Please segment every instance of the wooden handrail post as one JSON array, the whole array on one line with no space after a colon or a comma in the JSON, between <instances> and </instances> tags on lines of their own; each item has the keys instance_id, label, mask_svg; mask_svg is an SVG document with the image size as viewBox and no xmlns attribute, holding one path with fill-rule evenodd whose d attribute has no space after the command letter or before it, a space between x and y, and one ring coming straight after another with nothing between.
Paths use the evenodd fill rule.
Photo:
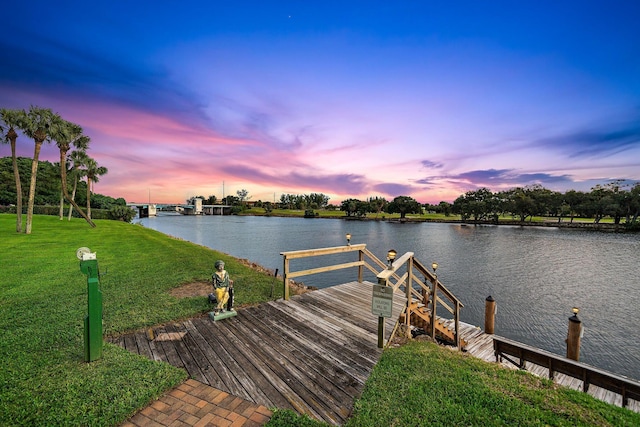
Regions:
<instances>
[{"instance_id":1,"label":"wooden handrail post","mask_svg":"<svg viewBox=\"0 0 640 427\"><path fill-rule=\"evenodd\" d=\"M285 254L284 258L283 279L283 296L284 300L289 300L289 291L288 280L289 268L289 259L288 259Z\"/></svg>"},{"instance_id":2,"label":"wooden handrail post","mask_svg":"<svg viewBox=\"0 0 640 427\"><path fill-rule=\"evenodd\" d=\"M461 343L460 338L459 313L460 315L460 305L459 301L456 301L455 306L454 323L455 321L455 341L456 347L460 350Z\"/></svg>"},{"instance_id":3,"label":"wooden handrail post","mask_svg":"<svg viewBox=\"0 0 640 427\"><path fill-rule=\"evenodd\" d=\"M385 324L385 318L379 315L378 320L378 348L384 348L384 344ZM378 285L387 286L388 286L388 280L386 279L378 278Z\"/></svg>"},{"instance_id":4,"label":"wooden handrail post","mask_svg":"<svg viewBox=\"0 0 640 427\"><path fill-rule=\"evenodd\" d=\"M437 320L436 313L437 299L438 279L436 274L435 276L435 280L433 285L432 298L431 322L431 338L435 340L436 324L436 318Z\"/></svg>"},{"instance_id":5,"label":"wooden handrail post","mask_svg":"<svg viewBox=\"0 0 640 427\"><path fill-rule=\"evenodd\" d=\"M574 312L573 316L569 317L568 334L566 341L567 347L566 357L573 360L577 361L579 360L581 340L581 335L582 329L581 322L577 316L577 312Z\"/></svg>"},{"instance_id":6,"label":"wooden handrail post","mask_svg":"<svg viewBox=\"0 0 640 427\"><path fill-rule=\"evenodd\" d=\"M407 277L407 281L405 285L407 304L406 314L405 318L406 332L408 337L410 337L411 314L412 290L412 278L413 256L408 259L407 264L407 271L408 275Z\"/></svg>"},{"instance_id":7,"label":"wooden handrail post","mask_svg":"<svg viewBox=\"0 0 640 427\"><path fill-rule=\"evenodd\" d=\"M358 268L358 283L363 283L363 270L364 266L362 265L361 264ZM365 255L363 250L359 250L359 261L362 262L364 261L364 255Z\"/></svg>"},{"instance_id":8,"label":"wooden handrail post","mask_svg":"<svg viewBox=\"0 0 640 427\"><path fill-rule=\"evenodd\" d=\"M495 315L497 311L496 301L490 296L488 296L485 301L485 322L484 326L486 334L494 334L495 319Z\"/></svg>"}]
</instances>

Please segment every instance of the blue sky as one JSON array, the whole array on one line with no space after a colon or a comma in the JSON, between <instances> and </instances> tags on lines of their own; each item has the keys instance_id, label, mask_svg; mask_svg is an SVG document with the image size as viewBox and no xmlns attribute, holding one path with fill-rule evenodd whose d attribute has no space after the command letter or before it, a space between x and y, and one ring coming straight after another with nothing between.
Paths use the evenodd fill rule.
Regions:
<instances>
[{"instance_id":1,"label":"blue sky","mask_svg":"<svg viewBox=\"0 0 640 427\"><path fill-rule=\"evenodd\" d=\"M32 104L49 108L81 126L92 139L90 155L110 170L98 183L95 191L133 201L181 202L192 195L228 195L247 188L252 200L271 200L285 193L325 192L335 204L347 198L412 196L422 202L452 201L466 191L487 187L494 191L535 184L558 191L583 190L618 179L636 183L640 175L640 1L520 2L401 2L217 1L57 2L30 1L3 6L4 35L0 44L0 108L27 108ZM20 155L32 156L32 142L20 137ZM44 147L42 158L57 161L55 147Z\"/></svg>"}]
</instances>

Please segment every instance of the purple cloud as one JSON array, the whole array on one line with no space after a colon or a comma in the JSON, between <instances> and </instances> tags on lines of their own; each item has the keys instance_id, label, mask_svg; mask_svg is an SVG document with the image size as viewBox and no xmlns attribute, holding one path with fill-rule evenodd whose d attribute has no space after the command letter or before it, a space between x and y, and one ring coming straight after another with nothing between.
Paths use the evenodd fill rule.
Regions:
<instances>
[{"instance_id":1,"label":"purple cloud","mask_svg":"<svg viewBox=\"0 0 640 427\"><path fill-rule=\"evenodd\" d=\"M442 168L444 164L440 163L427 160L424 160L420 162L424 168L435 169Z\"/></svg>"},{"instance_id":2,"label":"purple cloud","mask_svg":"<svg viewBox=\"0 0 640 427\"><path fill-rule=\"evenodd\" d=\"M598 128L579 130L575 132L548 138L535 142L536 145L540 144L544 147L551 149L555 149L567 152L570 158L581 158L604 157L609 156L640 147L640 117L636 117L632 122L616 125L603 125Z\"/></svg>"},{"instance_id":3,"label":"purple cloud","mask_svg":"<svg viewBox=\"0 0 640 427\"><path fill-rule=\"evenodd\" d=\"M390 197L395 197L401 195L408 195L414 192L415 188L410 185L393 183L383 183L381 184L377 184L372 187L375 192L383 194Z\"/></svg>"}]
</instances>

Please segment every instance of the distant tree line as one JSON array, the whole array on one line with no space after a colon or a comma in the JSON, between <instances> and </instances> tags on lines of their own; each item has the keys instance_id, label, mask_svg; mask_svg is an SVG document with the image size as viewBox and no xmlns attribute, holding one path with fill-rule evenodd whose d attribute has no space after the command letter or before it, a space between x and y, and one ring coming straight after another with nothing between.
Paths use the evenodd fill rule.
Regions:
<instances>
[{"instance_id":1,"label":"distant tree line","mask_svg":"<svg viewBox=\"0 0 640 427\"><path fill-rule=\"evenodd\" d=\"M291 194L281 194L280 201L278 207L282 209L295 209L299 210L314 209L324 209L328 205L329 197L321 193L312 193L310 194L303 194L299 195Z\"/></svg>"},{"instance_id":2,"label":"distant tree line","mask_svg":"<svg viewBox=\"0 0 640 427\"><path fill-rule=\"evenodd\" d=\"M564 193L552 191L539 185L520 187L494 193L487 188L469 191L459 197L452 203L443 201L436 205L426 204L422 205L410 196L398 196L390 202L380 197L372 197L366 200L361 200L352 198L342 201L340 208L347 216L362 217L370 213L380 214L385 213L399 213L402 219L407 213L418 214L423 210L449 216L453 214L458 215L464 220L497 222L499 218L506 215L522 222L527 220L531 221L534 216L541 216L559 218L570 218L571 223L575 217L592 218L597 224L605 217L611 217L615 224L637 224L640 211L640 183L625 186L621 181L614 181L605 185L599 185L586 192L571 190Z\"/></svg>"},{"instance_id":3,"label":"distant tree line","mask_svg":"<svg viewBox=\"0 0 640 427\"><path fill-rule=\"evenodd\" d=\"M56 209L55 214L59 214L60 189L59 164L47 161L39 161L37 172L37 185L34 203L36 207L48 207L47 212L53 212L52 206ZM0 207L7 211L9 206L13 206L10 212L15 212L15 202L17 198L15 183L13 182L12 161L11 157L1 157L0 162ZM126 206L126 200L92 192L89 201L91 209L100 210L110 210L117 206ZM27 197L24 185L30 181L32 159L18 156L17 163L22 184L23 197ZM79 206L87 206L87 184L85 180L77 182L75 200ZM68 177L68 185L73 188L74 182L72 177ZM72 216L82 218L79 214L73 210Z\"/></svg>"},{"instance_id":4,"label":"distant tree line","mask_svg":"<svg viewBox=\"0 0 640 427\"><path fill-rule=\"evenodd\" d=\"M531 221L534 216L554 217L560 221L564 218L570 218L571 223L575 217L592 218L597 224L605 217L611 217L615 224L625 223L630 225L637 224L640 211L640 183L625 185L619 180L603 185L598 185L589 192L570 190L564 193L549 190L538 184L524 187L518 187L494 193L487 188L480 188L461 195L452 203L442 201L438 204L421 204L410 196L397 196L391 202L382 197L370 197L365 200L350 198L342 201L339 206L328 204L329 197L321 193L301 194L282 194L278 203L257 201L253 204L257 207L262 207L269 213L273 208L304 210L311 216L313 209L342 210L347 217L363 217L371 213L379 216L388 213L399 213L401 218L405 218L407 214L420 214L425 211L449 216L453 214L458 215L464 220L483 222L497 222L499 217L510 216L521 222ZM243 205L248 197L247 190L240 190L237 197L228 195L222 202L232 206ZM211 196L204 202L213 205L216 201L216 196Z\"/></svg>"},{"instance_id":5,"label":"distant tree line","mask_svg":"<svg viewBox=\"0 0 640 427\"><path fill-rule=\"evenodd\" d=\"M620 224L623 219L626 224L636 224L640 213L640 183L630 186L624 186L621 181L614 181L605 185L598 185L589 192L584 192L572 190L562 193L549 190L539 185L520 187L495 193L486 188L470 191L458 197L451 207L451 212L460 215L464 221L470 219L477 221L497 221L498 217L505 215L510 215L522 222L535 216L557 217L559 221L566 216L572 222L574 217L593 218L595 223L599 223L604 217L611 217L615 224Z\"/></svg>"},{"instance_id":6,"label":"distant tree line","mask_svg":"<svg viewBox=\"0 0 640 427\"><path fill-rule=\"evenodd\" d=\"M383 213L399 213L401 218L405 218L407 214L418 214L422 213L422 205L414 199L408 196L397 196L390 202L381 197L371 197L364 201L352 198L342 201L340 206L340 210L345 212L346 216L351 217L363 217L370 213L375 213L377 216Z\"/></svg>"}]
</instances>

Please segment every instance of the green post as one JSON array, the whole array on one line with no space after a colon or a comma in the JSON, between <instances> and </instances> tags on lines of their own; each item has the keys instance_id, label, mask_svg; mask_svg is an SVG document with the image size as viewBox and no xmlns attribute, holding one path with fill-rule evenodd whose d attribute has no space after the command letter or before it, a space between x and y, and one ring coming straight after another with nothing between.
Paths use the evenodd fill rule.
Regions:
<instances>
[{"instance_id":1,"label":"green post","mask_svg":"<svg viewBox=\"0 0 640 427\"><path fill-rule=\"evenodd\" d=\"M102 357L103 336L102 331L102 295L99 286L99 276L98 265L95 253L91 253L88 248L81 248L77 250L77 255L80 260L80 271L87 276L88 298L88 313L85 317L84 322L84 347L85 361L88 362L94 361Z\"/></svg>"}]
</instances>

